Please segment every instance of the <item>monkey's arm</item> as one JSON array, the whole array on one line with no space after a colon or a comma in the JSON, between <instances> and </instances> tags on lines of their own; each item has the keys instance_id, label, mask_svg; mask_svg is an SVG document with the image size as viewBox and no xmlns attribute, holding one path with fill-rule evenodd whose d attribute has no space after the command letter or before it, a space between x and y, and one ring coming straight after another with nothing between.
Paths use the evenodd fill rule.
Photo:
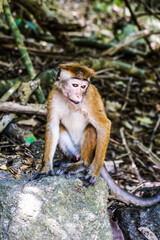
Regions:
<instances>
[{"instance_id":1,"label":"monkey's arm","mask_svg":"<svg viewBox=\"0 0 160 240\"><path fill-rule=\"evenodd\" d=\"M45 137L45 144L43 158L42 163L42 167L41 172L42 174L46 174L53 175L53 161L56 149L58 143L59 135L59 123L57 119L54 123L54 119L53 122L50 122L47 127Z\"/></svg>"},{"instance_id":2,"label":"monkey's arm","mask_svg":"<svg viewBox=\"0 0 160 240\"><path fill-rule=\"evenodd\" d=\"M53 89L50 94L48 99L47 116L47 124L46 128L45 137L44 152L42 162L42 167L40 172L35 174L30 180L38 179L42 179L41 178L49 175L53 175L53 160L56 149L58 143L59 137L59 119L58 114L59 116L57 109L54 105L55 105L54 100L54 89Z\"/></svg>"},{"instance_id":3,"label":"monkey's arm","mask_svg":"<svg viewBox=\"0 0 160 240\"><path fill-rule=\"evenodd\" d=\"M94 125L95 129L96 127L97 134L96 147L95 151L95 155L90 167L90 171L87 177L85 178L89 178L89 183L93 184L96 180L99 175L100 170L104 164L105 154L107 150L108 145L110 136L110 130L111 124L109 120L107 119L106 118L105 123L102 124L100 128L98 126Z\"/></svg>"},{"instance_id":4,"label":"monkey's arm","mask_svg":"<svg viewBox=\"0 0 160 240\"><path fill-rule=\"evenodd\" d=\"M96 88L92 85L91 84L90 89L89 97L92 96L92 99L88 99L88 103L92 102L92 105L91 105L87 107L91 110L89 112L88 110L89 116L88 115L90 122L92 125L96 130L97 138L96 137L96 142L95 155L92 163L91 163L89 175L85 177L89 179L89 183L93 184L95 182L104 163L105 154L108 146L110 135L111 122L110 121L106 116L102 100Z\"/></svg>"},{"instance_id":5,"label":"monkey's arm","mask_svg":"<svg viewBox=\"0 0 160 240\"><path fill-rule=\"evenodd\" d=\"M118 196L118 198L127 204L132 203L133 205L145 207L146 206L150 206L159 202L160 202L160 192L158 192L158 194L150 198L141 198L133 195L129 193L123 189L118 185L117 185L109 174L105 166L103 166L100 171L100 174L103 178L113 193Z\"/></svg>"}]
</instances>

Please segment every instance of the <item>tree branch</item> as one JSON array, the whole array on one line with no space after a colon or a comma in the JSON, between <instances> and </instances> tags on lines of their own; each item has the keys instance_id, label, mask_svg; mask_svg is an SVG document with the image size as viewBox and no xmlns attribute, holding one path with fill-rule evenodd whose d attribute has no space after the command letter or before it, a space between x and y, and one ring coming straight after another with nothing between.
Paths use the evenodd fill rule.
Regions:
<instances>
[{"instance_id":1,"label":"tree branch","mask_svg":"<svg viewBox=\"0 0 160 240\"><path fill-rule=\"evenodd\" d=\"M9 102L0 102L0 111L3 112L10 112L21 113L30 114L43 115L47 115L46 105L44 104L27 104L25 105L17 103Z\"/></svg>"}]
</instances>

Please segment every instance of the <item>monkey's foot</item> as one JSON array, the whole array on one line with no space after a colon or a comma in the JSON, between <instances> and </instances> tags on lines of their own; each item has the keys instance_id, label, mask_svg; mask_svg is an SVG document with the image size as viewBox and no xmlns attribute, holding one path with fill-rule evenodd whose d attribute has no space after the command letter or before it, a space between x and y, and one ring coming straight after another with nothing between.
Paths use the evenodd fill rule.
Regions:
<instances>
[{"instance_id":1,"label":"monkey's foot","mask_svg":"<svg viewBox=\"0 0 160 240\"><path fill-rule=\"evenodd\" d=\"M46 173L37 173L29 179L29 181L36 180L40 180L45 177L49 176L53 176L54 174L52 170L50 170Z\"/></svg>"},{"instance_id":2,"label":"monkey's foot","mask_svg":"<svg viewBox=\"0 0 160 240\"><path fill-rule=\"evenodd\" d=\"M83 165L83 161L81 161L74 163L70 164L67 166L61 167L56 173L56 175L59 175L66 174L66 176L68 179L70 175L74 175L85 170L87 168Z\"/></svg>"},{"instance_id":3,"label":"monkey's foot","mask_svg":"<svg viewBox=\"0 0 160 240\"><path fill-rule=\"evenodd\" d=\"M90 185L94 185L97 180L97 177L93 177L88 171L88 174L84 177L81 178L82 182L83 180L83 185L87 187Z\"/></svg>"}]
</instances>

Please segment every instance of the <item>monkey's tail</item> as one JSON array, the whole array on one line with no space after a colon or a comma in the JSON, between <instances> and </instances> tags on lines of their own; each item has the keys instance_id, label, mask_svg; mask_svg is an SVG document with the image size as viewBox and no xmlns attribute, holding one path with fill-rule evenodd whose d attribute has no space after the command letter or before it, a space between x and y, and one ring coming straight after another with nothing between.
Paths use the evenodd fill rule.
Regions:
<instances>
[{"instance_id":1,"label":"monkey's tail","mask_svg":"<svg viewBox=\"0 0 160 240\"><path fill-rule=\"evenodd\" d=\"M103 178L107 184L108 186L114 194L118 196L119 199L128 204L130 203L134 205L143 207L148 206L154 205L155 204L159 202L160 202L160 192L158 192L158 194L153 197L149 198L142 198L135 196L121 188L119 185L117 185L109 174L104 164L103 167L101 169L100 174Z\"/></svg>"}]
</instances>

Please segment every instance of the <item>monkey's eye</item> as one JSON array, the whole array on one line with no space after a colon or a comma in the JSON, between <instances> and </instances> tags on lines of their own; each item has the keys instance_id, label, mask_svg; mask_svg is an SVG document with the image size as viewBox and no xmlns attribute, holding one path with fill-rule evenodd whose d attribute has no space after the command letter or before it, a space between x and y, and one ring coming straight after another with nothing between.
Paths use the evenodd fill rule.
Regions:
<instances>
[{"instance_id":1,"label":"monkey's eye","mask_svg":"<svg viewBox=\"0 0 160 240\"><path fill-rule=\"evenodd\" d=\"M84 89L86 88L86 85L82 85L81 88Z\"/></svg>"},{"instance_id":2,"label":"monkey's eye","mask_svg":"<svg viewBox=\"0 0 160 240\"><path fill-rule=\"evenodd\" d=\"M72 84L73 87L78 87L78 84Z\"/></svg>"}]
</instances>

